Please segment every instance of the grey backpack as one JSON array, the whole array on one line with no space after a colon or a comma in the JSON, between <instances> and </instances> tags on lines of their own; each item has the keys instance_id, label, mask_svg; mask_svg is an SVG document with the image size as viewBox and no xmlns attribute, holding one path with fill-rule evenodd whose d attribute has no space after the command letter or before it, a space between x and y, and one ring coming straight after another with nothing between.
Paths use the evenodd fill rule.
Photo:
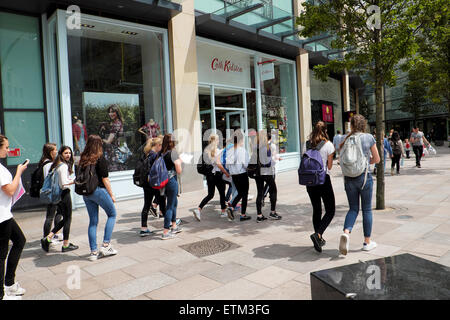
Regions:
<instances>
[{"instance_id":1,"label":"grey backpack","mask_svg":"<svg viewBox=\"0 0 450 320\"><path fill-rule=\"evenodd\" d=\"M363 188L365 184L367 177L367 173L369 165L368 161L366 157L363 152L361 138L362 133L356 133L350 136L349 136L340 150L340 166L344 177L357 177L366 172L364 183L362 187Z\"/></svg>"}]
</instances>

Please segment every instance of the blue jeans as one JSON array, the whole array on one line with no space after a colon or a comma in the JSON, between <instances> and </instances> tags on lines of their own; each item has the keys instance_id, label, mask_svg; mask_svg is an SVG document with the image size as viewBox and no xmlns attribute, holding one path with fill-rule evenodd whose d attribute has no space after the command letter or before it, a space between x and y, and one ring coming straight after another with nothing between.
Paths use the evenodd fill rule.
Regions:
<instances>
[{"instance_id":1,"label":"blue jeans","mask_svg":"<svg viewBox=\"0 0 450 320\"><path fill-rule=\"evenodd\" d=\"M363 215L363 225L364 237L370 237L372 228L372 201L373 181L371 173L368 171L366 184L362 190L361 189L364 182L365 173L356 178L345 177L345 189L349 204L349 210L345 218L344 229L351 231L354 225L360 209L359 203L360 197Z\"/></svg>"},{"instance_id":2,"label":"blue jeans","mask_svg":"<svg viewBox=\"0 0 450 320\"><path fill-rule=\"evenodd\" d=\"M110 242L116 218L116 210L113 201L108 193L105 188L97 187L95 191L91 195L82 197L86 205L89 217L89 221L88 234L90 247L91 251L97 251L97 234L98 216L99 206L103 208L106 213L108 217L105 227L103 242L108 243Z\"/></svg>"},{"instance_id":3,"label":"blue jeans","mask_svg":"<svg viewBox=\"0 0 450 320\"><path fill-rule=\"evenodd\" d=\"M171 225L171 223L176 221L176 212L178 201L177 197L178 193L178 185L177 176L173 176L169 181L165 187L165 193L167 201L166 208L166 212L164 218L164 229L170 229Z\"/></svg>"}]
</instances>

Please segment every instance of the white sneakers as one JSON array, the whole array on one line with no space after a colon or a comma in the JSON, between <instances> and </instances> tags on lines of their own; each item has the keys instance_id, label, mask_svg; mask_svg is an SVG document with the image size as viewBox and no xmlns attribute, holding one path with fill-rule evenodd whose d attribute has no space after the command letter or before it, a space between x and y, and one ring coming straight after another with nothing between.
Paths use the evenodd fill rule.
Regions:
<instances>
[{"instance_id":1,"label":"white sneakers","mask_svg":"<svg viewBox=\"0 0 450 320\"><path fill-rule=\"evenodd\" d=\"M349 238L348 234L344 233L343 233L340 238L339 249L340 254L347 255L347 254L349 250Z\"/></svg>"},{"instance_id":2,"label":"white sneakers","mask_svg":"<svg viewBox=\"0 0 450 320\"><path fill-rule=\"evenodd\" d=\"M26 290L20 286L21 285L17 282L10 286L4 286L4 292L5 296L21 296L25 294ZM13 300L15 299L11 299L9 300Z\"/></svg>"},{"instance_id":3,"label":"white sneakers","mask_svg":"<svg viewBox=\"0 0 450 320\"><path fill-rule=\"evenodd\" d=\"M364 243L363 246L362 250L365 251L369 251L377 247L377 246L376 242L372 241L371 240L369 244Z\"/></svg>"},{"instance_id":4,"label":"white sneakers","mask_svg":"<svg viewBox=\"0 0 450 320\"><path fill-rule=\"evenodd\" d=\"M347 254L349 250L349 235L345 233L343 233L340 238L339 249L340 254L347 255ZM364 243L363 246L362 250L364 251L368 251L372 250L377 247L377 243L371 240L369 244Z\"/></svg>"},{"instance_id":5,"label":"white sneakers","mask_svg":"<svg viewBox=\"0 0 450 320\"><path fill-rule=\"evenodd\" d=\"M201 219L201 214L199 209L194 209L193 212L194 218L198 221L202 220Z\"/></svg>"},{"instance_id":6,"label":"white sneakers","mask_svg":"<svg viewBox=\"0 0 450 320\"><path fill-rule=\"evenodd\" d=\"M101 248L99 250L99 254L104 257L107 256L115 255L119 252L118 251L112 248L111 244L110 243L107 247L101 246Z\"/></svg>"}]
</instances>

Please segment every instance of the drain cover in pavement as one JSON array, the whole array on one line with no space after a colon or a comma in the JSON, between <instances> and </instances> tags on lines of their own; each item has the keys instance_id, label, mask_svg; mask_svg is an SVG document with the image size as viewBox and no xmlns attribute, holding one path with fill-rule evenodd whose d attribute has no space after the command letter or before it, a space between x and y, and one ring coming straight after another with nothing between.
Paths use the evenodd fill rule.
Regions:
<instances>
[{"instance_id":1,"label":"drain cover in pavement","mask_svg":"<svg viewBox=\"0 0 450 320\"><path fill-rule=\"evenodd\" d=\"M231 249L235 249L241 247L236 244L221 238L217 236L217 238L210 239L192 243L180 246L181 248L194 255L200 258L203 257L223 252Z\"/></svg>"}]
</instances>

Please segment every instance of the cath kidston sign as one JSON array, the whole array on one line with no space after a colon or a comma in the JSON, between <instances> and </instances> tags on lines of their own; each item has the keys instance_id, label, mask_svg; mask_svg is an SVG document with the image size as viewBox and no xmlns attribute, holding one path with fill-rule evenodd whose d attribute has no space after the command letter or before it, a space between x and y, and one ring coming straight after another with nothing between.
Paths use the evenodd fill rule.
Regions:
<instances>
[{"instance_id":1,"label":"cath kidston sign","mask_svg":"<svg viewBox=\"0 0 450 320\"><path fill-rule=\"evenodd\" d=\"M198 65L198 76L199 82L207 83L222 84L232 86L249 88L251 87L250 74L250 55L236 51L204 44L203 43L198 45L197 49Z\"/></svg>"}]
</instances>

